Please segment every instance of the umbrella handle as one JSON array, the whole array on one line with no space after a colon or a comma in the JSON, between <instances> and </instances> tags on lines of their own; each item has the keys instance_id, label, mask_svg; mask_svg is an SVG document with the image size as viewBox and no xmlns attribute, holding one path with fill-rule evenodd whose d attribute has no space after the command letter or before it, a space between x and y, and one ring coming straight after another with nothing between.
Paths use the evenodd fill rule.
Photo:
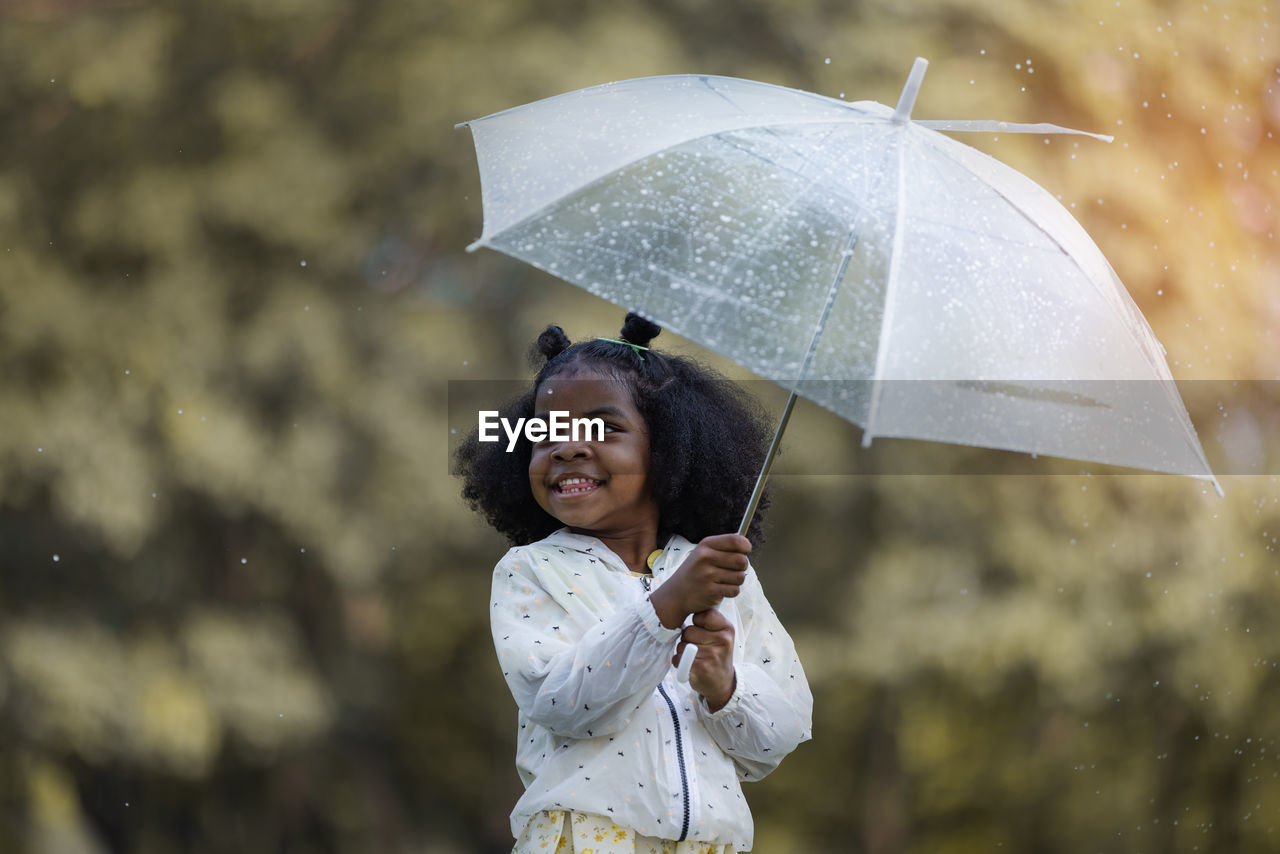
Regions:
<instances>
[{"instance_id":1,"label":"umbrella handle","mask_svg":"<svg viewBox=\"0 0 1280 854\"><path fill-rule=\"evenodd\" d=\"M684 648L677 666L677 679L679 683L688 683L691 669L696 658L698 649L696 645L690 644Z\"/></svg>"}]
</instances>

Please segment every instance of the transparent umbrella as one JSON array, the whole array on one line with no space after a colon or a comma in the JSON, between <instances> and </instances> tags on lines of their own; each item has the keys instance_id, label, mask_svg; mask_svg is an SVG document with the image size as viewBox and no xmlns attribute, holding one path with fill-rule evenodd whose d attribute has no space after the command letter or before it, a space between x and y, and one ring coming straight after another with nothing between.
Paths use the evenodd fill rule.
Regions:
<instances>
[{"instance_id":1,"label":"transparent umbrella","mask_svg":"<svg viewBox=\"0 0 1280 854\"><path fill-rule=\"evenodd\" d=\"M912 120L910 115L927 63L917 58L896 109L872 101L850 102L748 80L694 75L633 79L568 93L467 122L474 136L482 184L484 230L473 246L498 249L645 316L791 390L781 429L798 393L862 427L865 445L876 436L914 438L1057 456L1202 478L1218 487L1153 332L1101 252L1068 211L1032 179L938 130L1080 134L1054 125Z\"/></svg>"}]
</instances>

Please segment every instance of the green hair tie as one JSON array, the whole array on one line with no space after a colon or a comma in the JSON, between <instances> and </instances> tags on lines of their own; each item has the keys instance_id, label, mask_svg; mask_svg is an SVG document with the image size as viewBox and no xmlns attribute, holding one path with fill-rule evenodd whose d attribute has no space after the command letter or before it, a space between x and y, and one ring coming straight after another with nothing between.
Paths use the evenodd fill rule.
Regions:
<instances>
[{"instance_id":1,"label":"green hair tie","mask_svg":"<svg viewBox=\"0 0 1280 854\"><path fill-rule=\"evenodd\" d=\"M630 347L643 362L644 358L639 351L643 350L648 351L650 348L627 341L618 339L597 336L595 340L601 340L624 345Z\"/></svg>"}]
</instances>

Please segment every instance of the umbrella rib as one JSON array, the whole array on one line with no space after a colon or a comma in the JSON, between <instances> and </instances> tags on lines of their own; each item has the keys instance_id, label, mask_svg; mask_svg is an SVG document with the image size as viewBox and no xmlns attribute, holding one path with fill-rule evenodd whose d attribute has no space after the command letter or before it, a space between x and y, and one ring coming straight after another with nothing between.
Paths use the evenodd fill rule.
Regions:
<instances>
[{"instance_id":1,"label":"umbrella rib","mask_svg":"<svg viewBox=\"0 0 1280 854\"><path fill-rule=\"evenodd\" d=\"M850 102L817 94L809 91L780 86L773 86L773 88L782 89L795 96L802 96L825 107L836 107L861 114L868 115L863 105L867 102ZM712 80L737 80L737 78L727 78L723 76L711 75L698 75L698 79L708 90L745 115L749 113L723 92L711 85ZM884 105L875 104L879 107Z\"/></svg>"},{"instance_id":2,"label":"umbrella rib","mask_svg":"<svg viewBox=\"0 0 1280 854\"><path fill-rule=\"evenodd\" d=\"M703 283L698 280L680 276L674 271L664 265L655 264L655 272L664 274L672 281L678 281L682 287L687 289L705 299L720 293L720 289L714 284ZM744 310L756 313L771 316L773 312L768 308L751 303L735 303L735 309ZM624 250L599 247L598 252L603 255L613 256L621 260L628 260L632 257ZM685 334L673 323L668 323L667 327L678 334ZM696 308L690 312L691 315L697 313Z\"/></svg>"},{"instance_id":3,"label":"umbrella rib","mask_svg":"<svg viewBox=\"0 0 1280 854\"><path fill-rule=\"evenodd\" d=\"M872 440L882 394L884 372L893 320L898 274L902 249L905 217L905 136L900 134L898 142L897 200L893 238L886 279L881 329L877 349L871 396L862 442L864 448L869 447Z\"/></svg>"},{"instance_id":4,"label":"umbrella rib","mask_svg":"<svg viewBox=\"0 0 1280 854\"><path fill-rule=\"evenodd\" d=\"M766 224L754 232L757 234L765 234L783 220L786 212L794 209L795 203L805 197L810 190L821 182L821 176L813 176L807 172L766 159L733 139L717 134L718 141L747 155L762 161L773 167L785 170L808 182L804 188L797 190L785 205L781 205ZM773 126L763 126L758 129L766 132L796 156L806 165L812 165L816 162L806 153L789 144L782 135L778 134ZM721 282L750 259L746 256L739 256L732 267L726 267L720 277ZM845 193L841 187L827 187L828 191L839 191L854 207L859 207L857 199ZM846 255L836 280L843 277L843 271L848 263ZM836 132L834 126L822 138L823 142Z\"/></svg>"},{"instance_id":5,"label":"umbrella rib","mask_svg":"<svg viewBox=\"0 0 1280 854\"><path fill-rule=\"evenodd\" d=\"M1002 243L1011 246L1021 247L1025 249L1039 249L1043 250L1047 248L1033 243L1014 239L1007 236L960 225L939 219L917 214L914 219L923 224L946 229L953 232L970 235L994 242ZM1063 254L1068 254L1057 241L1053 241L1054 246ZM1037 227L1038 232L1045 233L1044 229Z\"/></svg>"},{"instance_id":6,"label":"umbrella rib","mask_svg":"<svg viewBox=\"0 0 1280 854\"><path fill-rule=\"evenodd\" d=\"M731 99L723 92L711 85L712 76L708 75L700 75L698 79L705 87L709 91L724 101L736 110L743 113L742 107Z\"/></svg>"}]
</instances>

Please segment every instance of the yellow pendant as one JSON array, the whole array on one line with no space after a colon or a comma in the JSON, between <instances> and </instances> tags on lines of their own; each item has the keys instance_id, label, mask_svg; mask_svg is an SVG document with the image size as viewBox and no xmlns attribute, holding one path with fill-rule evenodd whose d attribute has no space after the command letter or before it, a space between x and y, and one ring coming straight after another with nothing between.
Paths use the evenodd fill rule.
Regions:
<instances>
[{"instance_id":1,"label":"yellow pendant","mask_svg":"<svg viewBox=\"0 0 1280 854\"><path fill-rule=\"evenodd\" d=\"M663 554L663 549L656 549L647 556L646 563L649 569L652 571L655 563Z\"/></svg>"}]
</instances>

